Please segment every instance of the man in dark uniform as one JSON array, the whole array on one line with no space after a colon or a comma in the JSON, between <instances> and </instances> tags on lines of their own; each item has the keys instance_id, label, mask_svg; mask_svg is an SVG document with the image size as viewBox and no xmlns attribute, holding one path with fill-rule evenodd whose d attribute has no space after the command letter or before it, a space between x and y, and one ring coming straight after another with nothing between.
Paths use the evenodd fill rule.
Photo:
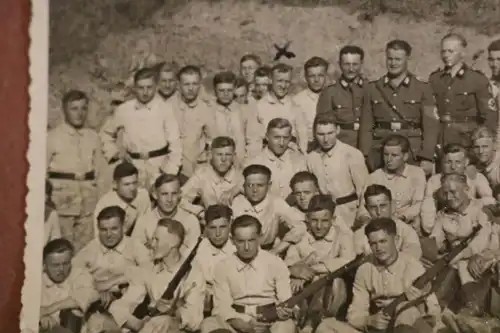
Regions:
<instances>
[{"instance_id":1,"label":"man in dark uniform","mask_svg":"<svg viewBox=\"0 0 500 333\"><path fill-rule=\"evenodd\" d=\"M419 164L427 174L432 173L435 147L438 139L439 125L434 98L428 84L421 81L408 71L408 63L412 50L411 46L405 40L393 40L386 45L386 58L387 74L377 80L370 83L366 90L365 100L360 120L359 141L359 148L367 159L369 167L373 170L381 166L381 143L387 135L395 133L408 137L411 147L411 154L409 162L413 164Z\"/></svg>"},{"instance_id":2,"label":"man in dark uniform","mask_svg":"<svg viewBox=\"0 0 500 333\"><path fill-rule=\"evenodd\" d=\"M455 33L451 33L442 38L441 45L441 55L444 66L430 74L429 82L432 88L437 104L439 117L441 122L441 130L439 142L442 146L452 142L460 143L467 147L471 147L470 134L478 125L484 124L494 132L496 131L498 116L491 104L492 97L487 76L467 66L464 61L467 42L463 36Z\"/></svg>"},{"instance_id":3,"label":"man in dark uniform","mask_svg":"<svg viewBox=\"0 0 500 333\"><path fill-rule=\"evenodd\" d=\"M361 72L364 58L364 52L360 47L352 45L347 45L340 50L339 59L339 64L342 74L338 81L332 84L323 90L319 97L316 110L317 114L331 112L335 113L339 121L338 126L342 129L338 137L341 141L350 145L356 148L358 147L358 141L359 119L363 102L363 94L365 83L361 76Z\"/></svg>"}]
</instances>

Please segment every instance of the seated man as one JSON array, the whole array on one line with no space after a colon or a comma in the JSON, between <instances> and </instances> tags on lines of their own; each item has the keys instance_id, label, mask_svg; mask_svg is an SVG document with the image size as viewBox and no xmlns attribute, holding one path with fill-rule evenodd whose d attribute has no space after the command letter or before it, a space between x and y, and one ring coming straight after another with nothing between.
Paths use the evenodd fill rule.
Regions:
<instances>
[{"instance_id":1,"label":"seated man","mask_svg":"<svg viewBox=\"0 0 500 333\"><path fill-rule=\"evenodd\" d=\"M78 333L82 326L83 322L83 313L86 311L90 304L99 299L99 295L92 285L92 279L86 270L76 268L72 263L74 249L70 242L65 239L60 238L49 241L45 246L43 250L43 268L41 297L40 320L40 332L49 333Z\"/></svg>"},{"instance_id":2,"label":"seated man","mask_svg":"<svg viewBox=\"0 0 500 333\"><path fill-rule=\"evenodd\" d=\"M278 255L287 250L290 244L299 242L306 232L306 228L303 215L288 205L284 199L272 195L268 193L271 182L271 171L266 166L260 165L249 165L244 169L243 174L245 179L244 188L244 195L240 195L235 198L232 205L232 209L235 217L242 215L251 215L257 217L262 225L262 230L260 244L263 250L268 250L274 254ZM278 239L279 226L283 224L287 226L288 230L281 239Z\"/></svg>"},{"instance_id":3,"label":"seated man","mask_svg":"<svg viewBox=\"0 0 500 333\"><path fill-rule=\"evenodd\" d=\"M205 219L206 223L204 233L206 237L200 244L195 260L202 271L206 283L205 302L204 313L210 316L213 306L213 297L214 271L216 264L234 253L236 249L233 243L229 240L230 226L232 219L232 211L228 206L220 205L213 205L208 207L205 213Z\"/></svg>"},{"instance_id":4,"label":"seated man","mask_svg":"<svg viewBox=\"0 0 500 333\"><path fill-rule=\"evenodd\" d=\"M231 205L233 198L242 191L243 183L243 178L240 170L234 165L235 157L235 143L233 139L228 137L216 137L211 144L211 153L210 164L199 166L191 177L182 188L182 198L180 206L189 212L197 216L201 221L205 210L208 206L218 204ZM201 200L202 206L192 204L198 196Z\"/></svg>"},{"instance_id":5,"label":"seated man","mask_svg":"<svg viewBox=\"0 0 500 333\"><path fill-rule=\"evenodd\" d=\"M285 259L290 271L292 292L297 293L304 288L304 284L328 273L336 270L355 258L353 239L353 234L351 230L344 230L334 224L335 218L335 205L329 195L316 195L310 201L307 213L308 232L299 243L292 245L288 250ZM325 288L324 292L329 294L329 304L323 304L322 307L327 309L326 316L336 317L340 308L346 302L347 296L345 282L340 278L333 280L333 286ZM319 294L313 300L321 299ZM309 307L316 305L310 304Z\"/></svg>"},{"instance_id":6,"label":"seated man","mask_svg":"<svg viewBox=\"0 0 500 333\"><path fill-rule=\"evenodd\" d=\"M130 236L135 226L137 219L151 210L151 201L147 190L139 186L138 177L138 169L131 163L125 162L116 166L113 173L114 189L101 197L97 204L94 215L94 228L96 237L98 237L97 216L103 208L111 206L117 206L122 208L126 213L124 226L125 234Z\"/></svg>"},{"instance_id":7,"label":"seated man","mask_svg":"<svg viewBox=\"0 0 500 333\"><path fill-rule=\"evenodd\" d=\"M371 219L382 218L390 218L396 223L396 242L398 251L412 256L417 259L421 259L422 251L419 239L415 230L409 225L393 216L394 208L391 191L383 185L374 184L367 187L364 194L364 200L366 209L370 215ZM365 226L355 231L354 235L355 247L356 254L368 254L372 252L365 233Z\"/></svg>"},{"instance_id":8,"label":"seated man","mask_svg":"<svg viewBox=\"0 0 500 333\"><path fill-rule=\"evenodd\" d=\"M353 300L348 310L347 320L348 324L340 322L333 318L327 318L321 323L316 332L321 333L340 332L344 333L359 332L386 332L391 319L380 310L387 306L397 297L404 293L408 301L422 299L415 304L402 303L400 310L407 304L408 308L400 311L395 319L393 332L412 332L427 333L432 332L433 328L428 321L429 317L438 315L440 310L434 294L424 297L428 293L411 285L425 271L421 263L412 256L398 252L396 241L396 224L389 218L378 218L370 221L365 230L373 255L369 262L365 263L359 267L356 273L353 289Z\"/></svg>"},{"instance_id":9,"label":"seated man","mask_svg":"<svg viewBox=\"0 0 500 333\"><path fill-rule=\"evenodd\" d=\"M214 291L214 303L213 316L204 320L201 326L201 333L230 332L263 332L268 330L272 333L288 333L295 332L295 325L291 318L292 313L291 309L276 307L277 320L273 322L267 322L263 321L262 315L267 309L285 301L292 296L289 273L285 263L278 257L260 249L259 246L262 228L260 223L254 216L242 215L234 220L231 226L231 232L232 240L236 248L236 252L218 263L215 268Z\"/></svg>"},{"instance_id":10,"label":"seated man","mask_svg":"<svg viewBox=\"0 0 500 333\"><path fill-rule=\"evenodd\" d=\"M203 317L203 301L205 286L202 273L195 264L183 278L177 287L173 300L167 300L162 298L163 293L183 262L180 250L185 234L184 227L179 221L163 218L158 223L154 232L153 259L155 263L152 271L137 272L132 280L130 285L123 297L111 304L108 311L110 315L105 320L103 327L108 330L122 328L130 329L134 332L147 333L188 331L192 332L198 330ZM152 317L146 316L140 319L134 316L135 309L143 302L148 302L148 308L156 308L160 314Z\"/></svg>"}]
</instances>

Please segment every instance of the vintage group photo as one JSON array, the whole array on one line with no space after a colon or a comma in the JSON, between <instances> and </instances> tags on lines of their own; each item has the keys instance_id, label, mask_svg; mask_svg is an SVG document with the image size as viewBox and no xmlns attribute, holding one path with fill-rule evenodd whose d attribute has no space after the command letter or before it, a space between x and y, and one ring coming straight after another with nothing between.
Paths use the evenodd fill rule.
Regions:
<instances>
[{"instance_id":1,"label":"vintage group photo","mask_svg":"<svg viewBox=\"0 0 500 333\"><path fill-rule=\"evenodd\" d=\"M45 161L30 165L44 173L44 192L38 187L36 224L44 226L37 242L40 261L25 260L27 267L39 267L41 278L34 282L40 291L23 295L40 316L33 321L39 333L489 333L500 332L500 7L491 0L424 1L406 0L364 1L156 0L49 0L46 8L49 49L36 51L48 60L46 108L45 152L37 152Z\"/></svg>"}]
</instances>

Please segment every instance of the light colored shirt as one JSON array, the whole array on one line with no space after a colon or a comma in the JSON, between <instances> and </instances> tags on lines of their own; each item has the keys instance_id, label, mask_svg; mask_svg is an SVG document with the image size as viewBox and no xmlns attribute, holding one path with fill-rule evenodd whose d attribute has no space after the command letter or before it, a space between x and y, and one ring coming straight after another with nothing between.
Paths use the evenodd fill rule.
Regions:
<instances>
[{"instance_id":1,"label":"light colored shirt","mask_svg":"<svg viewBox=\"0 0 500 333\"><path fill-rule=\"evenodd\" d=\"M422 255L422 251L419 238L417 232L409 225L402 221L398 219L392 219L396 222L397 247L398 251L412 256L417 259L420 259ZM354 232L356 254L363 254L367 255L371 253L371 249L365 232L366 225Z\"/></svg>"},{"instance_id":2,"label":"light colored shirt","mask_svg":"<svg viewBox=\"0 0 500 333\"><path fill-rule=\"evenodd\" d=\"M120 328L131 317L136 307L143 302L144 298L149 295L151 301L149 306L153 306L159 300L182 263L182 259L175 267L167 267L162 263L155 265L153 271L145 270L141 274L137 274L128 288L122 297L111 304L108 310ZM203 307L205 284L202 275L198 266L194 264L190 271L184 278L178 287L175 292L174 299L178 299L177 304L181 322L179 328L194 331L198 330L203 318Z\"/></svg>"},{"instance_id":3,"label":"light colored shirt","mask_svg":"<svg viewBox=\"0 0 500 333\"><path fill-rule=\"evenodd\" d=\"M306 232L306 228L304 220L304 215L299 213L298 211L291 207L281 198L268 194L263 201L256 205L253 205L242 195L237 196L234 200L232 206L233 214L235 218L239 216L247 214L256 217L262 225L261 245L265 245L276 244L276 240L278 233L280 224L285 223L290 229L284 236L282 241L293 243L299 242Z\"/></svg>"},{"instance_id":4,"label":"light colored shirt","mask_svg":"<svg viewBox=\"0 0 500 333\"><path fill-rule=\"evenodd\" d=\"M347 319L350 324L358 329L363 329L367 322L369 315L370 302L374 302L379 308L388 305L393 299L402 294L411 286L415 279L422 275L425 271L421 263L412 256L404 253L399 253L396 261L388 267L381 266L373 260L362 265L357 270L353 287L353 300L348 310ZM428 308L428 313L440 313L438 301L433 293L426 299L426 304Z\"/></svg>"},{"instance_id":5,"label":"light colored shirt","mask_svg":"<svg viewBox=\"0 0 500 333\"><path fill-rule=\"evenodd\" d=\"M59 222L59 218L56 210L54 209L50 209L52 210L48 213L48 217L45 219L44 226L44 244L46 244L50 241L61 237L61 228Z\"/></svg>"},{"instance_id":6,"label":"light colored shirt","mask_svg":"<svg viewBox=\"0 0 500 333\"><path fill-rule=\"evenodd\" d=\"M363 154L357 149L337 140L336 144L329 152L323 152L319 149L309 153L307 157L308 168L318 179L321 194L330 194L334 200L355 193L360 199L368 176L368 172ZM352 227L356 216L359 200L354 201L341 205L337 206L336 215L341 216L348 226Z\"/></svg>"},{"instance_id":7,"label":"light colored shirt","mask_svg":"<svg viewBox=\"0 0 500 333\"><path fill-rule=\"evenodd\" d=\"M302 113L302 118L306 121L307 129L307 137L309 142L314 141L313 125L316 114L316 108L319 98L319 93L314 92L309 89L305 89L293 96L293 99L298 108Z\"/></svg>"},{"instance_id":8,"label":"light colored shirt","mask_svg":"<svg viewBox=\"0 0 500 333\"><path fill-rule=\"evenodd\" d=\"M223 193L238 188L242 189L244 181L241 171L234 166L223 176L219 175L210 164L199 167L191 178L186 182L182 188L182 199L180 205L183 208L187 211L197 216L206 208L211 205L219 204L221 203L220 199ZM191 204L198 197L200 197L203 207Z\"/></svg>"},{"instance_id":9,"label":"light colored shirt","mask_svg":"<svg viewBox=\"0 0 500 333\"><path fill-rule=\"evenodd\" d=\"M198 218L180 207L178 207L174 215L169 218L180 222L184 226L185 232L185 238L181 248L181 253L186 256L194 247L197 242L197 240L201 233L200 224ZM137 239L142 244L144 244L147 248L151 248L154 234L159 221L164 217L156 207L155 209L144 215L136 222L136 225L132 234L132 238Z\"/></svg>"},{"instance_id":10,"label":"light colored shirt","mask_svg":"<svg viewBox=\"0 0 500 333\"><path fill-rule=\"evenodd\" d=\"M355 257L353 237L352 231L348 230L343 230L339 227L333 226L323 239L316 239L313 235L308 232L299 243L290 246L285 257L285 262L289 267L305 259L312 254L316 260L311 261L314 263L323 264L330 273L341 267L350 261Z\"/></svg>"},{"instance_id":11,"label":"light colored shirt","mask_svg":"<svg viewBox=\"0 0 500 333\"><path fill-rule=\"evenodd\" d=\"M126 212L124 228L126 234L135 224L138 218L144 215L151 210L151 201L148 193L144 188L139 188L136 197L130 202L126 202L119 196L115 190L113 190L104 195L98 202L94 214L94 226L95 236L98 237L97 217L104 207L117 206L123 209Z\"/></svg>"},{"instance_id":12,"label":"light colored shirt","mask_svg":"<svg viewBox=\"0 0 500 333\"><path fill-rule=\"evenodd\" d=\"M48 132L47 137L47 171L51 172L78 173L82 174L93 171L96 173L96 178L100 176L97 167L102 160L101 150L101 144L98 135L94 130L86 128L80 129L76 129L65 123L63 123ZM50 178L53 188L52 199L60 216L73 216L88 215L92 214L99 195L96 180L88 181L81 181L57 179Z\"/></svg>"},{"instance_id":13,"label":"light colored shirt","mask_svg":"<svg viewBox=\"0 0 500 333\"><path fill-rule=\"evenodd\" d=\"M308 171L306 157L301 152L291 148L287 148L283 155L277 157L267 146L255 157L245 162L245 166L253 164L259 164L268 167L271 171L271 183L270 193L285 199L291 194L290 180L297 172L304 171Z\"/></svg>"},{"instance_id":14,"label":"light colored shirt","mask_svg":"<svg viewBox=\"0 0 500 333\"><path fill-rule=\"evenodd\" d=\"M428 233L431 232L435 224L437 209L436 195L442 184L441 180L442 174L437 174L430 177L426 185L424 199L421 208L421 228ZM466 175L467 178L468 192L470 199L478 198L482 198L483 203L487 204L495 202L492 196L492 190L489 185L487 180L482 174L477 173L476 178L472 179Z\"/></svg>"},{"instance_id":15,"label":"light colored shirt","mask_svg":"<svg viewBox=\"0 0 500 333\"><path fill-rule=\"evenodd\" d=\"M492 189L493 188L497 185L500 184L500 141L499 143L500 137L500 133L497 133L496 151L495 152L492 161L482 170L482 174L486 177ZM499 127L500 129L500 124Z\"/></svg>"},{"instance_id":16,"label":"light colored shirt","mask_svg":"<svg viewBox=\"0 0 500 333\"><path fill-rule=\"evenodd\" d=\"M235 318L240 318L246 321L250 321L252 316L236 312L231 306L234 304L245 306L257 306L283 302L292 296L290 284L289 271L283 260L276 256L260 249L255 259L248 264L243 262L234 254L219 262L215 268L214 291L214 305L213 314L220 317L225 321Z\"/></svg>"}]
</instances>

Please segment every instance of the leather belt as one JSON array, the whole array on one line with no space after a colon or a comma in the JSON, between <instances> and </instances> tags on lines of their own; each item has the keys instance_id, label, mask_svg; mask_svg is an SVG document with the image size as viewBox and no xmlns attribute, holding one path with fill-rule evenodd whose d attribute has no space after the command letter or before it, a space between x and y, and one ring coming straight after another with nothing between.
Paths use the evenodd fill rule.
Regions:
<instances>
[{"instance_id":1,"label":"leather belt","mask_svg":"<svg viewBox=\"0 0 500 333\"><path fill-rule=\"evenodd\" d=\"M449 114L445 114L441 116L440 117L440 121L443 123L466 123L470 121L477 122L479 117L475 116L453 117Z\"/></svg>"},{"instance_id":2,"label":"leather belt","mask_svg":"<svg viewBox=\"0 0 500 333\"><path fill-rule=\"evenodd\" d=\"M335 202L337 205L341 205L345 204L358 200L358 195L354 192L346 196L340 197L335 200Z\"/></svg>"},{"instance_id":3,"label":"leather belt","mask_svg":"<svg viewBox=\"0 0 500 333\"><path fill-rule=\"evenodd\" d=\"M148 158L152 158L161 156L166 155L169 153L169 147L167 144L166 146L160 149L151 151L147 153ZM128 152L129 156L134 159L141 159L141 154L139 153L132 152Z\"/></svg>"},{"instance_id":4,"label":"leather belt","mask_svg":"<svg viewBox=\"0 0 500 333\"><path fill-rule=\"evenodd\" d=\"M48 177L54 179L75 180L83 180L87 181L91 180L95 180L95 172L93 171L88 172L84 174L82 178L78 178L76 173L71 173L50 171L48 172L47 173Z\"/></svg>"},{"instance_id":5,"label":"leather belt","mask_svg":"<svg viewBox=\"0 0 500 333\"><path fill-rule=\"evenodd\" d=\"M420 124L416 123L408 122L394 121L392 122L378 122L375 124L375 128L378 129L383 129L395 131L401 130L416 129L421 129Z\"/></svg>"},{"instance_id":6,"label":"leather belt","mask_svg":"<svg viewBox=\"0 0 500 333\"><path fill-rule=\"evenodd\" d=\"M244 314L254 315L264 312L267 308L271 308L275 307L275 303L271 303L269 304L257 306L247 306L236 304L232 304L232 307L236 312Z\"/></svg>"},{"instance_id":7,"label":"leather belt","mask_svg":"<svg viewBox=\"0 0 500 333\"><path fill-rule=\"evenodd\" d=\"M354 122L352 123L341 123L337 125L341 128L341 129L346 130L358 131L359 129L359 122Z\"/></svg>"}]
</instances>

